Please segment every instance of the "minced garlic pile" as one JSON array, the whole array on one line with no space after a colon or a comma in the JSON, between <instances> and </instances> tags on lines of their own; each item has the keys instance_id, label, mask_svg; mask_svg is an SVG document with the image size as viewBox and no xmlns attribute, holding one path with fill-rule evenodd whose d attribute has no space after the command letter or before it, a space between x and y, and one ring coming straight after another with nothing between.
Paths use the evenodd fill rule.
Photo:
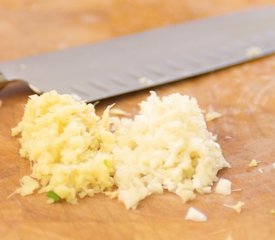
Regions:
<instances>
[{"instance_id":1,"label":"minced garlic pile","mask_svg":"<svg viewBox=\"0 0 275 240\"><path fill-rule=\"evenodd\" d=\"M229 166L223 157L219 146L214 140L214 136L207 130L203 115L195 99L177 94L173 94L161 99L153 92L148 99L140 104L141 108L139 114L135 116L133 120L129 119L122 119L116 128L117 145L114 150L116 161L116 172L115 179L117 183L119 192L118 198L124 203L127 208L134 208L140 200L153 193L162 193L164 189L177 194L184 202L195 197L194 190L200 193L209 193L211 190L211 184L217 180L216 174L221 168Z\"/></svg>"},{"instance_id":2,"label":"minced garlic pile","mask_svg":"<svg viewBox=\"0 0 275 240\"><path fill-rule=\"evenodd\" d=\"M97 116L93 105L78 101L69 95L60 95L55 92L51 92L38 96L31 96L26 106L23 119L13 131L13 135L21 135L20 139L21 147L20 153L22 157L28 158L32 164L31 175L22 177L21 188L17 191L23 195L32 194L38 187L40 192L47 192L49 196L56 196L56 199L64 199L71 203L75 203L78 197L92 196L96 193L104 193L111 197L116 197L125 204L127 208L135 208L140 200L154 193L162 193L164 189L177 194L184 202L195 197L194 192L205 193L211 192L211 186L217 179L217 172L224 167L230 167L221 154L221 150L213 135L207 131L203 115L195 99L177 94L173 94L161 99L153 92L149 98L140 104L140 112L133 119L121 119L109 117L109 107L105 111L102 117Z\"/></svg>"}]
</instances>

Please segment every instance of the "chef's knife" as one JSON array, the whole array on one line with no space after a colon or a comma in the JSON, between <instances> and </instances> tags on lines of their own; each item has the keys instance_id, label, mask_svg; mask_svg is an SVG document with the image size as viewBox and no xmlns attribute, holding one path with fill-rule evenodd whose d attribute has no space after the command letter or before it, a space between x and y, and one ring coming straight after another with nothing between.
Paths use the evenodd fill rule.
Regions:
<instances>
[{"instance_id":1,"label":"chef's knife","mask_svg":"<svg viewBox=\"0 0 275 240\"><path fill-rule=\"evenodd\" d=\"M111 40L61 51L0 63L0 69L3 74L0 78L0 88L8 85L6 80L19 79L24 80L42 91L56 90L60 93L76 94L83 99L93 101L175 81L180 80L216 70L270 54L275 51L275 6L265 8L255 9L242 12L185 23L152 30L118 38Z\"/></svg>"}]
</instances>

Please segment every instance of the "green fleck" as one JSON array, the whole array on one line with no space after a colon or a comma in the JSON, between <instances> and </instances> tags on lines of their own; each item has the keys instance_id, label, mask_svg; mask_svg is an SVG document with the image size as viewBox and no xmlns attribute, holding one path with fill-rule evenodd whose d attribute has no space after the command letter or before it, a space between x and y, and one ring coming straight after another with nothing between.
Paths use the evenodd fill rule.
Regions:
<instances>
[{"instance_id":1,"label":"green fleck","mask_svg":"<svg viewBox=\"0 0 275 240\"><path fill-rule=\"evenodd\" d=\"M60 196L58 196L54 191L51 191L47 192L47 197L49 198L55 203L59 202L61 200Z\"/></svg>"},{"instance_id":2,"label":"green fleck","mask_svg":"<svg viewBox=\"0 0 275 240\"><path fill-rule=\"evenodd\" d=\"M108 160L104 160L103 163L106 167L107 167L111 166L109 165L109 161Z\"/></svg>"}]
</instances>

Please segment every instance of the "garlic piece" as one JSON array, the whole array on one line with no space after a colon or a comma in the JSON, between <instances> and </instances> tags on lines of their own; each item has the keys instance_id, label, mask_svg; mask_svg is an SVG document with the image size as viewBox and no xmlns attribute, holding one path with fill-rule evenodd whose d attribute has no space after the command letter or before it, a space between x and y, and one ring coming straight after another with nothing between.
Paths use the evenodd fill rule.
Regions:
<instances>
[{"instance_id":1,"label":"garlic piece","mask_svg":"<svg viewBox=\"0 0 275 240\"><path fill-rule=\"evenodd\" d=\"M239 192L243 190L240 188L236 188L238 189L232 189L231 192Z\"/></svg>"},{"instance_id":2,"label":"garlic piece","mask_svg":"<svg viewBox=\"0 0 275 240\"><path fill-rule=\"evenodd\" d=\"M245 203L241 201L238 201L238 203L234 205L223 204L224 206L230 208L234 210L238 213L240 213L242 211L242 207L243 207Z\"/></svg>"},{"instance_id":3,"label":"garlic piece","mask_svg":"<svg viewBox=\"0 0 275 240\"><path fill-rule=\"evenodd\" d=\"M110 110L110 114L118 116L128 116L131 115L127 112L119 108L111 108Z\"/></svg>"},{"instance_id":4,"label":"garlic piece","mask_svg":"<svg viewBox=\"0 0 275 240\"><path fill-rule=\"evenodd\" d=\"M207 216L201 212L196 209L192 207L190 207L187 212L185 219L188 220L200 222L203 222L207 221Z\"/></svg>"},{"instance_id":5,"label":"garlic piece","mask_svg":"<svg viewBox=\"0 0 275 240\"><path fill-rule=\"evenodd\" d=\"M262 175L264 172L262 168L258 168L258 170Z\"/></svg>"},{"instance_id":6,"label":"garlic piece","mask_svg":"<svg viewBox=\"0 0 275 240\"><path fill-rule=\"evenodd\" d=\"M205 117L206 121L211 121L221 117L222 115L219 113L215 111L211 111L207 113L206 112Z\"/></svg>"},{"instance_id":7,"label":"garlic piece","mask_svg":"<svg viewBox=\"0 0 275 240\"><path fill-rule=\"evenodd\" d=\"M221 178L217 184L215 190L216 193L224 195L230 195L231 193L231 187L232 183L229 180Z\"/></svg>"},{"instance_id":8,"label":"garlic piece","mask_svg":"<svg viewBox=\"0 0 275 240\"><path fill-rule=\"evenodd\" d=\"M248 167L256 167L257 166L259 162L257 160L253 159L252 159L250 163L249 162Z\"/></svg>"},{"instance_id":9,"label":"garlic piece","mask_svg":"<svg viewBox=\"0 0 275 240\"><path fill-rule=\"evenodd\" d=\"M29 176L24 176L21 180L21 189L20 187L17 191L23 196L29 195L33 193L35 189L39 188L39 183L35 180Z\"/></svg>"}]
</instances>

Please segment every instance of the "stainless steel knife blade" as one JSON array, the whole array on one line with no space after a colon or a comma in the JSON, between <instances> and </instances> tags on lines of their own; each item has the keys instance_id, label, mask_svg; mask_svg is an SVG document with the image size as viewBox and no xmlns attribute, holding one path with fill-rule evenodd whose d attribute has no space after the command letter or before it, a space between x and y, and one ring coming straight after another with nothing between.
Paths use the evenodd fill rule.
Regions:
<instances>
[{"instance_id":1,"label":"stainless steel knife blade","mask_svg":"<svg viewBox=\"0 0 275 240\"><path fill-rule=\"evenodd\" d=\"M15 79L25 80L42 91L56 90L60 93L75 94L86 100L93 101L175 81L195 76L274 53L275 49L275 6L265 8L255 9L222 16L214 17L166 27L126 36L107 41L56 52L0 63L0 70L8 80ZM6 84L3 78L0 82L0 88Z\"/></svg>"}]
</instances>

